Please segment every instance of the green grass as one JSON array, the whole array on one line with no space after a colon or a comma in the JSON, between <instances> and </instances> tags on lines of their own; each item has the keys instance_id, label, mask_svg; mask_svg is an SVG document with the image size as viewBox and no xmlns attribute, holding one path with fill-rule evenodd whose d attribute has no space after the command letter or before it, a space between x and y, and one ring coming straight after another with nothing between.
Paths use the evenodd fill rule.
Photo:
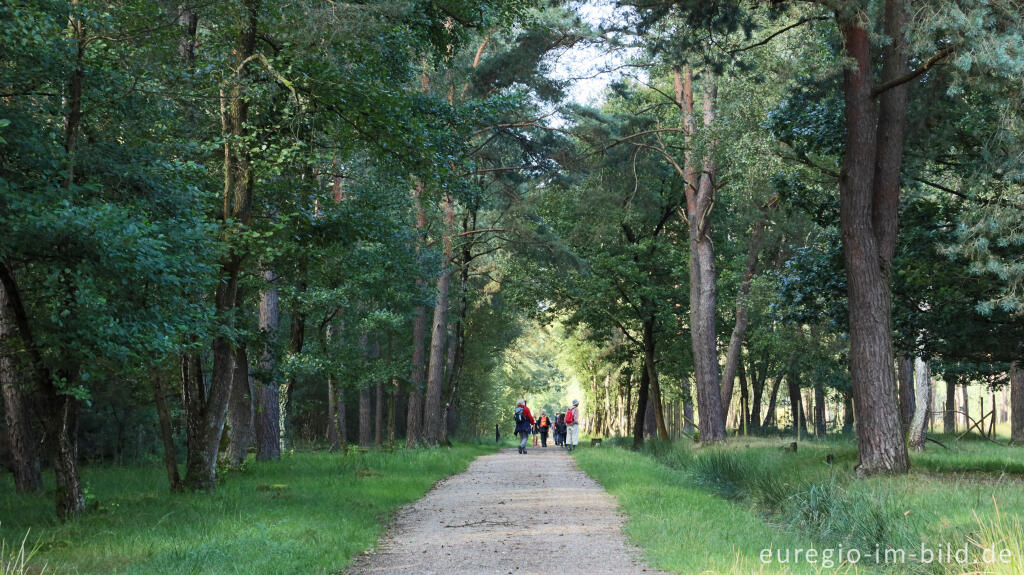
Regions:
<instances>
[{"instance_id":1,"label":"green grass","mask_svg":"<svg viewBox=\"0 0 1024 575\"><path fill-rule=\"evenodd\" d=\"M925 452L912 454L913 470L909 475L860 479L855 476L856 447L848 437L800 443L797 453L785 449L790 440L736 439L721 447L699 448L688 442L665 443L649 440L640 453L608 448L580 450L578 458L581 465L616 496L631 519L632 539L645 548L658 567L683 574L703 568L726 573L723 561L739 552L741 560L756 559L756 552L770 543L801 541L803 547L861 549L918 549L924 544L935 547L948 543L955 547L971 546L973 556L983 540L1014 550L1016 571L995 569L991 572L1024 574L1024 559L1018 552L1024 545L1024 535L1014 519L1024 515L1024 449L998 446L984 441L946 442L950 451L931 444ZM970 571L989 572L979 566L901 564L888 567L890 573L959 573ZM692 553L691 545L708 550L713 559ZM709 535L691 540L686 529Z\"/></svg>"},{"instance_id":2,"label":"green grass","mask_svg":"<svg viewBox=\"0 0 1024 575\"><path fill-rule=\"evenodd\" d=\"M760 552L766 548L810 548L811 540L769 525L751 509L714 496L696 485L685 475L642 454L620 449L603 447L580 449L574 453L580 466L617 498L621 509L630 517L625 530L632 542L643 549L652 567L676 573L806 573L815 571L805 564L796 569L776 568L760 563Z\"/></svg>"},{"instance_id":3,"label":"green grass","mask_svg":"<svg viewBox=\"0 0 1024 575\"><path fill-rule=\"evenodd\" d=\"M89 467L82 473L93 508L83 517L62 525L54 518L52 496L18 496L8 478L0 486L0 539L18 545L29 530L28 546L40 546L34 564L46 564L59 573L147 574L234 573L250 574L337 573L348 565L352 557L375 545L396 508L420 498L436 481L465 469L476 456L495 451L493 446L459 444L451 448L341 454L297 453L275 463L250 462L246 471L230 474L214 493L170 494L161 468Z\"/></svg>"}]
</instances>

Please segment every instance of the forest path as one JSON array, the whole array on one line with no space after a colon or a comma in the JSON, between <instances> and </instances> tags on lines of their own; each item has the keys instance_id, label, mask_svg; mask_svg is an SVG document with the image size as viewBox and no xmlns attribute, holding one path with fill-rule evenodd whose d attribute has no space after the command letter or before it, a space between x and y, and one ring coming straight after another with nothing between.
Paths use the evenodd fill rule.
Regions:
<instances>
[{"instance_id":1,"label":"forest path","mask_svg":"<svg viewBox=\"0 0 1024 575\"><path fill-rule=\"evenodd\" d=\"M644 565L636 548L628 545L621 530L625 519L618 513L615 499L575 465L575 461L564 450L550 445L546 448L531 447L525 456L512 449L478 458L462 473L442 481L422 499L401 510L376 550L357 558L349 574L439 574L443 573L546 574L564 572L584 574L619 575L656 572Z\"/></svg>"}]
</instances>

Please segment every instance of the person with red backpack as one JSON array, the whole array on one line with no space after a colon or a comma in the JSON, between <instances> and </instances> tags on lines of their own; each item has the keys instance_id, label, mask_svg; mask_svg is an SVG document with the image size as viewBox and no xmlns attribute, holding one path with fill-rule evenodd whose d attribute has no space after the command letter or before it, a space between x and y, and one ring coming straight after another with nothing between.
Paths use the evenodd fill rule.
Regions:
<instances>
[{"instance_id":1,"label":"person with red backpack","mask_svg":"<svg viewBox=\"0 0 1024 575\"><path fill-rule=\"evenodd\" d=\"M579 430L579 414L578 407L579 401L574 399L572 403L572 407L568 410L565 416L565 421L567 429L567 447L568 451L572 451L578 446Z\"/></svg>"},{"instance_id":2,"label":"person with red backpack","mask_svg":"<svg viewBox=\"0 0 1024 575\"><path fill-rule=\"evenodd\" d=\"M537 422L537 427L540 435L542 447L546 447L546 443L548 438L548 434L551 427L551 421L546 414L546 411L542 410L542 413Z\"/></svg>"},{"instance_id":3,"label":"person with red backpack","mask_svg":"<svg viewBox=\"0 0 1024 575\"><path fill-rule=\"evenodd\" d=\"M528 408L524 398L517 401L514 412L515 432L520 437L519 454L527 454L526 447L531 431L534 419Z\"/></svg>"}]
</instances>

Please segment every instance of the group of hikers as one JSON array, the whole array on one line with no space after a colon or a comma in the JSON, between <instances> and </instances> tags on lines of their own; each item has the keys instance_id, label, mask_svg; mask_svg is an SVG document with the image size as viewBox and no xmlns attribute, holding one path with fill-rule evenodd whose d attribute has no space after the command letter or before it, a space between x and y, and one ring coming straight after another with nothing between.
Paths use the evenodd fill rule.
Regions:
<instances>
[{"instance_id":1,"label":"group of hikers","mask_svg":"<svg viewBox=\"0 0 1024 575\"><path fill-rule=\"evenodd\" d=\"M554 420L550 419L544 409L535 420L526 404L525 399L518 399L514 412L515 434L520 437L519 454L527 454L526 448L531 434L535 436L535 446L538 435L542 447L546 447L549 433L553 428L554 434L554 444L571 451L577 447L579 434L579 400L573 400L571 406L564 412L557 413Z\"/></svg>"}]
</instances>

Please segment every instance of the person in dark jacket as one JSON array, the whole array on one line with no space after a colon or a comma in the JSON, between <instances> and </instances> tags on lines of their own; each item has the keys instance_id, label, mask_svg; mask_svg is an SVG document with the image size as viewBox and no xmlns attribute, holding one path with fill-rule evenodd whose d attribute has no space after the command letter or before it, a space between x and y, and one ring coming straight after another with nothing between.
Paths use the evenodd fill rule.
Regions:
<instances>
[{"instance_id":1,"label":"person in dark jacket","mask_svg":"<svg viewBox=\"0 0 1024 575\"><path fill-rule=\"evenodd\" d=\"M565 442L566 429L565 418L565 414L560 412L556 416L554 426L554 437L556 446L564 446Z\"/></svg>"},{"instance_id":2,"label":"person in dark jacket","mask_svg":"<svg viewBox=\"0 0 1024 575\"><path fill-rule=\"evenodd\" d=\"M516 424L515 433L520 436L519 454L527 454L526 446L534 423L534 419L528 408L524 398L517 401L514 416Z\"/></svg>"}]
</instances>

